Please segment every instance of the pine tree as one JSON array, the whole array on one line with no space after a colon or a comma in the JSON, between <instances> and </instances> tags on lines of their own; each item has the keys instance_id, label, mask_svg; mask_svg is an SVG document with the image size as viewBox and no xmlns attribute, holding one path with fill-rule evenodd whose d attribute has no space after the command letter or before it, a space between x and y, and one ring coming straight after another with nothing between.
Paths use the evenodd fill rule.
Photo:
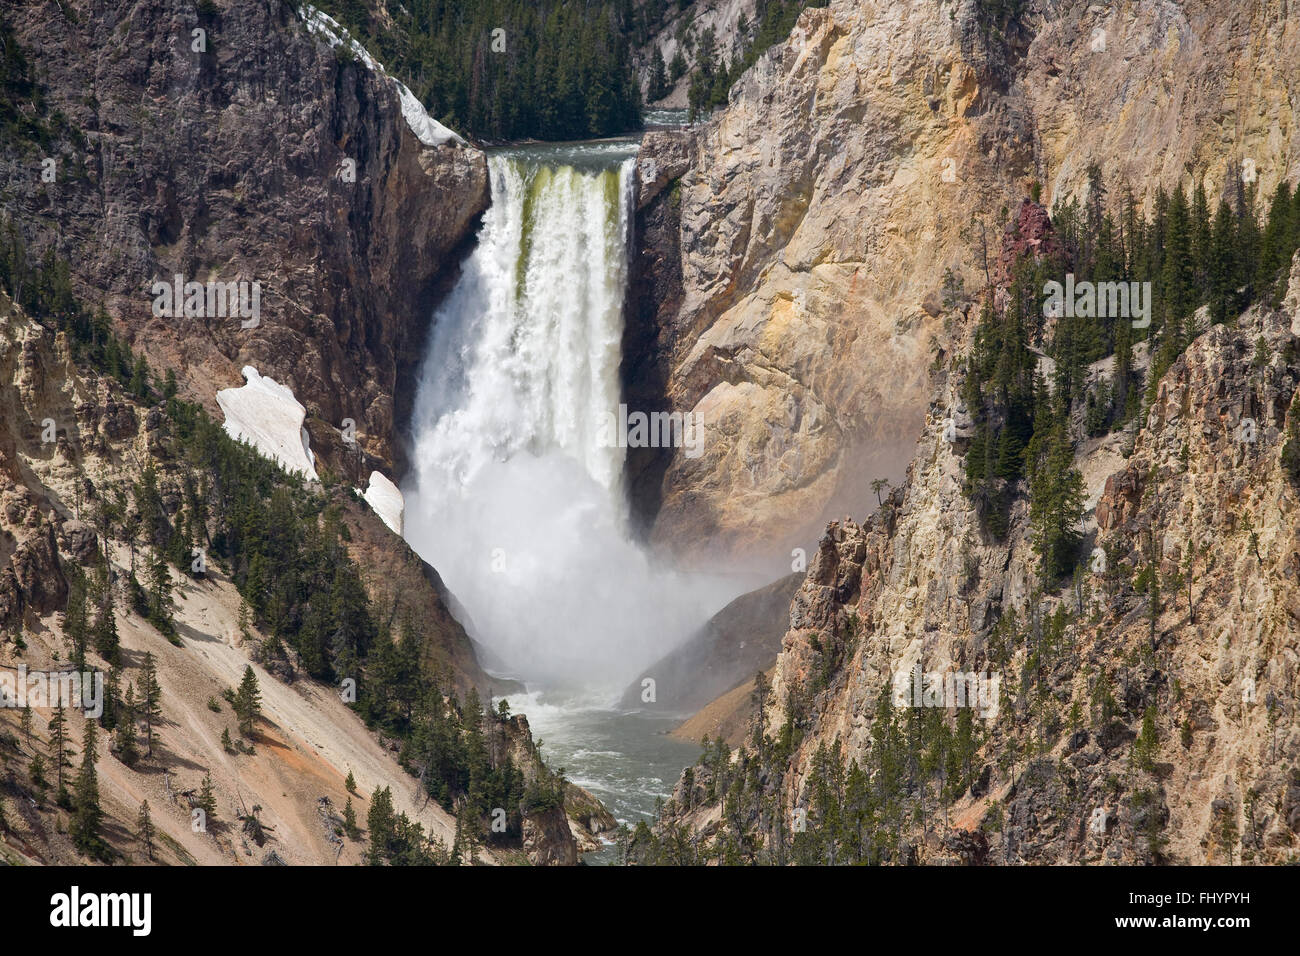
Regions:
<instances>
[{"instance_id":1,"label":"pine tree","mask_svg":"<svg viewBox=\"0 0 1300 956\"><path fill-rule=\"evenodd\" d=\"M356 793L356 784L353 773L350 768L345 781L345 787L348 793Z\"/></svg>"},{"instance_id":2,"label":"pine tree","mask_svg":"<svg viewBox=\"0 0 1300 956\"><path fill-rule=\"evenodd\" d=\"M29 764L28 773L33 784L43 793L49 785L45 777L45 761L39 752L33 755Z\"/></svg>"},{"instance_id":3,"label":"pine tree","mask_svg":"<svg viewBox=\"0 0 1300 956\"><path fill-rule=\"evenodd\" d=\"M150 621L166 635L170 636L174 627L170 618L174 607L170 570L165 557L161 551L156 551L147 566L148 589L148 614Z\"/></svg>"},{"instance_id":4,"label":"pine tree","mask_svg":"<svg viewBox=\"0 0 1300 956\"><path fill-rule=\"evenodd\" d=\"M386 787L376 791L372 797L366 825L370 835L370 845L367 857L368 864L374 866L383 865L390 860L391 852L390 844L394 836L395 819L390 790Z\"/></svg>"},{"instance_id":5,"label":"pine tree","mask_svg":"<svg viewBox=\"0 0 1300 956\"><path fill-rule=\"evenodd\" d=\"M203 811L206 819L210 821L215 818L217 806L210 771L205 771L205 775L200 788L200 792L197 802L197 807Z\"/></svg>"},{"instance_id":6,"label":"pine tree","mask_svg":"<svg viewBox=\"0 0 1300 956\"><path fill-rule=\"evenodd\" d=\"M1154 704L1146 709L1143 719L1141 729L1134 745L1134 756L1137 766L1141 769L1147 771L1154 771L1155 759L1158 754L1158 739L1156 727L1157 710Z\"/></svg>"},{"instance_id":7,"label":"pine tree","mask_svg":"<svg viewBox=\"0 0 1300 956\"><path fill-rule=\"evenodd\" d=\"M356 840L359 835L356 816L351 797L350 795L346 801L344 809L344 830L349 839Z\"/></svg>"},{"instance_id":8,"label":"pine tree","mask_svg":"<svg viewBox=\"0 0 1300 956\"><path fill-rule=\"evenodd\" d=\"M112 578L110 573L104 584L102 602L99 609L94 629L94 643L96 652L107 661L113 664L119 663L120 655L119 646L120 642L115 620Z\"/></svg>"},{"instance_id":9,"label":"pine tree","mask_svg":"<svg viewBox=\"0 0 1300 956\"><path fill-rule=\"evenodd\" d=\"M1180 352L1183 343L1178 341L1182 325L1196 307L1196 281L1193 251L1193 228L1185 194L1180 183L1170 199L1164 251L1162 281L1166 312L1166 337Z\"/></svg>"},{"instance_id":10,"label":"pine tree","mask_svg":"<svg viewBox=\"0 0 1300 956\"><path fill-rule=\"evenodd\" d=\"M49 755L54 768L56 777L55 782L56 802L62 805L70 805L70 797L65 786L64 770L72 766L67 739L66 717L62 703L59 703L49 723Z\"/></svg>"},{"instance_id":11,"label":"pine tree","mask_svg":"<svg viewBox=\"0 0 1300 956\"><path fill-rule=\"evenodd\" d=\"M1236 181L1235 223L1236 227L1233 288L1244 291L1244 297L1238 301L1241 306L1255 299L1255 283L1260 257L1261 233L1255 211L1256 195L1256 183L1243 183L1238 175Z\"/></svg>"},{"instance_id":12,"label":"pine tree","mask_svg":"<svg viewBox=\"0 0 1300 956\"><path fill-rule=\"evenodd\" d=\"M146 724L147 748L147 755L152 757L153 732L154 723L161 719L161 704L162 690L158 682L155 661L151 652L146 652L140 681L141 685L139 711Z\"/></svg>"},{"instance_id":13,"label":"pine tree","mask_svg":"<svg viewBox=\"0 0 1300 956\"><path fill-rule=\"evenodd\" d=\"M86 670L85 658L89 626L87 607L87 587L85 575L79 568L73 566L68 576L68 598L64 614L64 634L72 646L71 659L75 670Z\"/></svg>"},{"instance_id":14,"label":"pine tree","mask_svg":"<svg viewBox=\"0 0 1300 956\"><path fill-rule=\"evenodd\" d=\"M143 399L147 398L149 394L149 368L142 353L137 358L133 368L128 388L131 393L138 398Z\"/></svg>"},{"instance_id":15,"label":"pine tree","mask_svg":"<svg viewBox=\"0 0 1300 956\"><path fill-rule=\"evenodd\" d=\"M1082 533L1079 527L1084 508L1083 478L1074 465L1073 449L1064 424L1059 424L1049 439L1043 459L1031 477L1031 499L1030 514L1033 544L1043 564L1044 577L1054 582L1071 572L1077 559Z\"/></svg>"},{"instance_id":16,"label":"pine tree","mask_svg":"<svg viewBox=\"0 0 1300 956\"><path fill-rule=\"evenodd\" d=\"M680 47L677 48L669 66L669 75L670 79L674 84L685 74L687 67L687 63Z\"/></svg>"},{"instance_id":17,"label":"pine tree","mask_svg":"<svg viewBox=\"0 0 1300 956\"><path fill-rule=\"evenodd\" d=\"M1272 307L1276 308L1286 287L1286 279L1294 246L1292 242L1291 205L1290 187L1284 178L1278 184L1271 202L1268 219L1261 240L1256 282L1259 295L1268 299Z\"/></svg>"},{"instance_id":18,"label":"pine tree","mask_svg":"<svg viewBox=\"0 0 1300 956\"><path fill-rule=\"evenodd\" d=\"M251 665L247 665L235 697L233 707L239 722L239 729L242 736L251 737L254 722L261 714L259 686Z\"/></svg>"},{"instance_id":19,"label":"pine tree","mask_svg":"<svg viewBox=\"0 0 1300 956\"><path fill-rule=\"evenodd\" d=\"M1213 232L1208 202L1203 180L1196 184L1193 193L1191 211L1191 248L1193 263L1193 281L1196 289L1208 289L1213 255Z\"/></svg>"},{"instance_id":20,"label":"pine tree","mask_svg":"<svg viewBox=\"0 0 1300 956\"><path fill-rule=\"evenodd\" d=\"M69 827L69 832L75 846L84 854L96 856L102 855L104 848L100 832L103 815L100 805L96 770L94 765L97 758L96 731L97 723L93 720L87 720L83 740L82 763L74 787L73 814Z\"/></svg>"},{"instance_id":21,"label":"pine tree","mask_svg":"<svg viewBox=\"0 0 1300 956\"><path fill-rule=\"evenodd\" d=\"M1300 487L1300 405L1291 409L1285 432L1286 438L1282 448L1281 457L1281 464L1283 473L1294 487Z\"/></svg>"},{"instance_id":22,"label":"pine tree","mask_svg":"<svg viewBox=\"0 0 1300 956\"><path fill-rule=\"evenodd\" d=\"M129 682L122 708L122 712L117 723L117 751L119 759L128 766L133 766L140 759L136 739L136 723L137 703L133 684Z\"/></svg>"},{"instance_id":23,"label":"pine tree","mask_svg":"<svg viewBox=\"0 0 1300 956\"><path fill-rule=\"evenodd\" d=\"M654 48L651 64L646 96L647 101L652 102L662 99L669 92L667 74L662 54L657 45Z\"/></svg>"},{"instance_id":24,"label":"pine tree","mask_svg":"<svg viewBox=\"0 0 1300 956\"><path fill-rule=\"evenodd\" d=\"M136 835L138 840L143 847L147 857L151 862L154 857L154 848L155 828L151 819L149 803L146 799L141 803L136 823Z\"/></svg>"},{"instance_id":25,"label":"pine tree","mask_svg":"<svg viewBox=\"0 0 1300 956\"><path fill-rule=\"evenodd\" d=\"M1237 247L1236 242L1236 224L1231 210L1226 201L1221 200L1215 215L1211 231L1211 251L1209 256L1207 282L1210 298L1210 313L1212 322L1218 324L1226 322L1230 313L1235 311L1234 302L1236 294L1235 280Z\"/></svg>"},{"instance_id":26,"label":"pine tree","mask_svg":"<svg viewBox=\"0 0 1300 956\"><path fill-rule=\"evenodd\" d=\"M111 665L104 680L104 699L100 723L103 730L112 731L117 725L120 720L123 704L120 689L120 680L118 670Z\"/></svg>"}]
</instances>

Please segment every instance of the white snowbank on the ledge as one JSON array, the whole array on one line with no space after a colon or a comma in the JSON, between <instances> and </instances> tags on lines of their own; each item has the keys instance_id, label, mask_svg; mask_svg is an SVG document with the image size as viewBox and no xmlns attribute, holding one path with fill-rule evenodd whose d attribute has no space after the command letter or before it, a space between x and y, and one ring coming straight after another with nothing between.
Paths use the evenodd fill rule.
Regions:
<instances>
[{"instance_id":1,"label":"white snowbank on the ledge","mask_svg":"<svg viewBox=\"0 0 1300 956\"><path fill-rule=\"evenodd\" d=\"M439 146L452 139L461 143L465 142L461 137L429 116L419 99L400 81L393 80L400 98L402 113L408 125L420 141L427 146Z\"/></svg>"},{"instance_id":2,"label":"white snowbank on the ledge","mask_svg":"<svg viewBox=\"0 0 1300 956\"><path fill-rule=\"evenodd\" d=\"M368 488L363 492L359 488L357 491L391 530L399 536L403 534L404 499L400 491L388 478L378 471L373 471L370 476Z\"/></svg>"},{"instance_id":3,"label":"white snowbank on the ledge","mask_svg":"<svg viewBox=\"0 0 1300 956\"><path fill-rule=\"evenodd\" d=\"M286 471L301 473L311 480L319 480L314 467L314 456L309 447L309 435L304 427L305 409L296 399L291 389L268 377L262 377L253 366L245 366L241 371L247 383L242 387L220 390L215 397L225 416L224 430L235 440L247 442L265 456L278 462Z\"/></svg>"},{"instance_id":4,"label":"white snowbank on the ledge","mask_svg":"<svg viewBox=\"0 0 1300 956\"><path fill-rule=\"evenodd\" d=\"M465 140L454 132L430 117L420 101L404 84L388 75L386 71L350 33L330 16L307 3L297 10L306 23L309 33L322 36L332 48L347 44L348 50L374 72L384 76L393 82L399 97L403 116L409 127L423 145L430 146L440 146L451 140L464 144Z\"/></svg>"}]
</instances>

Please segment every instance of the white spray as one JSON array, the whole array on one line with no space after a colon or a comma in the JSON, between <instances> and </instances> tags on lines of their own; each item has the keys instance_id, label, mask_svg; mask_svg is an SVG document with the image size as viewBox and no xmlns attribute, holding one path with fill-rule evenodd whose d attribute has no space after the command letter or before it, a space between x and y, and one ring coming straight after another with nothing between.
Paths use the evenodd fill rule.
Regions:
<instances>
[{"instance_id":1,"label":"white spray","mask_svg":"<svg viewBox=\"0 0 1300 956\"><path fill-rule=\"evenodd\" d=\"M591 171L498 153L489 159L492 203L460 279L437 315L421 378L413 423L414 467L407 488L407 540L439 571L469 614L474 634L518 676L550 686L604 693L619 689L716 611L735 590L719 578L675 573L656 566L628 535L620 476L625 450L605 438L603 424L621 402L618 374L634 159L625 152L620 163Z\"/></svg>"}]
</instances>

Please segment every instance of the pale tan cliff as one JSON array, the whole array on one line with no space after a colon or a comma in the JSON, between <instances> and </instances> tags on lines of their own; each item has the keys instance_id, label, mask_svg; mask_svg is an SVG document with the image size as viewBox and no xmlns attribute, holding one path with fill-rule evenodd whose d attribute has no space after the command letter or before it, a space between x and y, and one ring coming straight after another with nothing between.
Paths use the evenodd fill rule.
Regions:
<instances>
[{"instance_id":1,"label":"pale tan cliff","mask_svg":"<svg viewBox=\"0 0 1300 956\"><path fill-rule=\"evenodd\" d=\"M956 320L941 295L945 268L960 273L968 296L985 284L980 224L992 229L1038 181L1048 204L1080 192L1089 162L1098 162L1112 185L1128 181L1138 197L1205 175L1217 194L1230 164L1252 160L1261 192L1296 174L1297 132L1291 105L1300 93L1300 75L1288 67L1300 52L1300 21L1286 4L1195 3L1029 4L1020 26L993 27L1006 41L987 41L973 3L833 1L827 8L805 10L791 38L765 55L734 87L729 104L697 130L691 167L678 182L681 306L660 322L665 404L703 415L708 437L698 459L676 453L663 474L652 534L657 544L691 556L712 548L769 555L810 539L826 518L861 509L872 477L901 475L929 397L926 370L937 347L951 351ZM1094 29L1107 30L1105 51L1095 50Z\"/></svg>"},{"instance_id":2,"label":"pale tan cliff","mask_svg":"<svg viewBox=\"0 0 1300 956\"><path fill-rule=\"evenodd\" d=\"M1101 547L1110 559L1099 567L1087 558L1076 582L1050 588L1040 579L1023 499L1014 508L1006 542L989 544L961 487L963 443L944 440L945 424L957 408L958 375L943 370L908 477L881 511L864 522L831 523L791 609L791 622L773 678L767 729L775 740L797 699L801 737L780 780L785 807L809 807L815 753L825 746L845 765L871 761L877 703L899 671L998 673L1001 690L998 712L979 722L975 782L929 823L905 829L902 853L921 862L1057 863L1278 863L1294 860L1300 840L1300 726L1294 704L1300 696L1300 489L1285 476L1281 453L1300 378L1300 258L1296 257L1283 310L1252 309L1239 319L1201 334L1168 371L1125 459L1120 435L1082 445L1077 462L1088 483L1085 548ZM720 827L716 804L687 798L680 783L668 814L710 840ZM1155 753L1145 770L1133 754L1146 709L1154 708ZM1153 623L1150 595L1137 586L1140 569L1155 562L1164 588ZM1059 607L1071 616L1060 646L1045 652L1038 644ZM1020 629L1010 645L993 623L1013 615ZM1244 418L1256 422L1255 441L1241 440ZM1106 692L1116 697L1111 716L1097 702Z\"/></svg>"},{"instance_id":3,"label":"pale tan cliff","mask_svg":"<svg viewBox=\"0 0 1300 956\"><path fill-rule=\"evenodd\" d=\"M368 802L377 789L390 788L394 810L423 826L425 834L449 850L457 837L457 820L428 795L399 759L400 743L370 729L333 686L309 678L287 658L269 657L261 646L267 635L241 617L242 598L227 574L211 563L201 580L173 570L176 637L172 642L131 608L128 589L131 570L143 575L146 548L111 537L106 543L114 577L115 621L121 645L120 685L139 688L145 654L153 654L162 695L151 755L130 767L118 757L109 732L100 730L97 768L105 839L121 864L147 862L134 830L140 802L148 800L159 835L155 860L166 864L364 864ZM162 501L179 505L181 486L194 478L174 449L161 406L144 407L118 384L74 361L70 340L31 320L0 292L0 669L10 681L22 666L29 672L65 670L73 653L67 630L68 585L76 568L95 576L106 532L96 516L101 503L130 496L146 465L156 469ZM449 610L437 575L360 502L341 494L335 499L348 529L349 551L362 567L374 613L412 618L422 658L462 699L472 687L486 697L497 685L481 671L468 638ZM46 754L52 708L33 704L30 738L21 728L20 712L6 702L0 709L0 793L7 823L0 827L0 863L85 864L68 836L68 815L32 778L34 757ZM613 823L595 797L571 786L566 805L522 818L530 833L526 846L476 847L477 862L574 863L580 836L586 849ZM227 698L250 665L258 679L263 711L244 747ZM528 779L547 772L520 716L505 731ZM194 830L190 815L206 773L210 773L217 812L209 827ZM85 719L70 711L67 729L77 767ZM361 833L353 839L343 831L343 812L350 795ZM88 650L88 666L107 671L107 661ZM357 784L351 795L344 786L349 773ZM240 822L255 815L262 830ZM223 730L241 745L226 747Z\"/></svg>"}]
</instances>

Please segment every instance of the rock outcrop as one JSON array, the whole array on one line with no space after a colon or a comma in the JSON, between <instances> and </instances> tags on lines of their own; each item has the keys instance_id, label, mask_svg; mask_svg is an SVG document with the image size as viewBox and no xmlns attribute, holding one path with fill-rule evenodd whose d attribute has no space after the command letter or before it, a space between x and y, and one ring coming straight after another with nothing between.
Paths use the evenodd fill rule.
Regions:
<instances>
[{"instance_id":1,"label":"rock outcrop","mask_svg":"<svg viewBox=\"0 0 1300 956\"><path fill-rule=\"evenodd\" d=\"M755 674L772 668L780 651L782 639L789 625L788 609L803 579L803 574L793 573L773 583L734 599L680 646L645 669L642 677L633 682L624 693L620 704L625 708L665 714L690 714L735 687L752 682ZM643 699L643 678L652 678L655 683L655 700Z\"/></svg>"},{"instance_id":2,"label":"rock outcrop","mask_svg":"<svg viewBox=\"0 0 1300 956\"><path fill-rule=\"evenodd\" d=\"M1272 5L1244 9L1229 3L1026 4L1016 22L989 22L988 6L971 1L873 4L834 0L803 12L790 38L767 52L734 86L728 105L697 128L691 166L678 183L677 235L634 262L634 280L647 288L681 285L664 300L681 304L656 324L665 405L702 414L708 432L701 457L678 454L646 473L637 495L655 543L691 556L716 547L770 554L811 537L824 521L856 506L873 476L900 477L929 396L926 368L934 354L950 353L972 292L984 286L990 262L972 250L995 250L997 225L1039 182L1045 205L1085 194L1088 165L1096 162L1113 189L1127 183L1141 203L1162 186L1206 178L1212 201L1234 192L1238 170L1266 194L1294 168L1300 130L1292 117L1300 82L1286 66L1300 55L1294 9ZM651 204L642 211L644 238L663 234L668 211ZM943 277L950 268L966 290L946 297ZM641 160L657 158L665 142L647 138Z\"/></svg>"},{"instance_id":3,"label":"rock outcrop","mask_svg":"<svg viewBox=\"0 0 1300 956\"><path fill-rule=\"evenodd\" d=\"M933 824L905 826L888 859L937 863L1280 862L1292 857L1299 834L1289 808L1300 737L1293 701L1300 695L1300 536L1295 519L1300 487L1283 459L1289 425L1300 410L1300 339L1292 330L1300 303L1299 255L1283 310L1254 307L1239 319L1203 332L1165 374L1126 461L1096 442L1084 446L1077 467L1098 479L1082 526L1093 555L1073 584L1050 588L1040 579L1024 501L1016 502L1005 541L989 541L962 489L961 445L943 438L961 384L947 370L936 374L934 402L905 482L869 520L831 523L795 600L768 697L766 726L774 741L795 728L791 757L776 777L783 806L815 812L812 782L821 752L866 767L879 748L880 695L897 694L896 676L913 672L998 674L1001 701L980 723L967 784ZM678 786L666 820L688 823L707 839L720 832L718 806L701 798L712 771L698 766ZM1154 566L1163 590L1153 597L1148 578Z\"/></svg>"},{"instance_id":4,"label":"rock outcrop","mask_svg":"<svg viewBox=\"0 0 1300 956\"><path fill-rule=\"evenodd\" d=\"M489 718L487 722L487 739L494 766L508 757L523 775L527 790L522 808L523 849L528 860L535 865L573 865L579 862L579 853L597 849L602 845L601 835L617 829L617 820L591 793L573 783L564 781L546 767L534 740L526 716L521 714L503 719Z\"/></svg>"},{"instance_id":5,"label":"rock outcrop","mask_svg":"<svg viewBox=\"0 0 1300 956\"><path fill-rule=\"evenodd\" d=\"M730 64L738 54L741 42L740 27L743 18L752 33L757 27L756 0L695 0L688 4L664 4L660 22L647 24L654 34L640 51L638 64L643 93L647 93L653 52L657 49L665 67L670 67L675 57L681 55L685 71L676 82L670 82L669 93L651 105L663 108L681 109L687 106L691 77L698 63L699 41L706 31L712 31L715 38L715 51ZM689 31L691 42L684 42Z\"/></svg>"},{"instance_id":6,"label":"rock outcrop","mask_svg":"<svg viewBox=\"0 0 1300 956\"><path fill-rule=\"evenodd\" d=\"M91 305L101 301L155 369L175 368L184 394L214 409L215 390L241 384L239 369L248 364L289 387L307 407L318 449L336 456L338 431L352 418L360 447L376 459L392 463L395 435L412 395L397 388L419 360L431 310L430 293L489 200L484 154L456 139L427 146L406 118L396 83L308 28L302 11L284 0L228 0L181 6L154 0L123 7L74 0L61 6L19 5L5 14L29 63L35 64L47 114L63 113L67 126L44 151L16 141L0 147L0 176L7 184L0 207L18 224L35 258L50 249L72 262L75 284ZM155 316L150 286L180 274L186 281L259 282L261 320L252 328L238 316ZM43 181L44 159L54 160L54 182Z\"/></svg>"}]
</instances>

